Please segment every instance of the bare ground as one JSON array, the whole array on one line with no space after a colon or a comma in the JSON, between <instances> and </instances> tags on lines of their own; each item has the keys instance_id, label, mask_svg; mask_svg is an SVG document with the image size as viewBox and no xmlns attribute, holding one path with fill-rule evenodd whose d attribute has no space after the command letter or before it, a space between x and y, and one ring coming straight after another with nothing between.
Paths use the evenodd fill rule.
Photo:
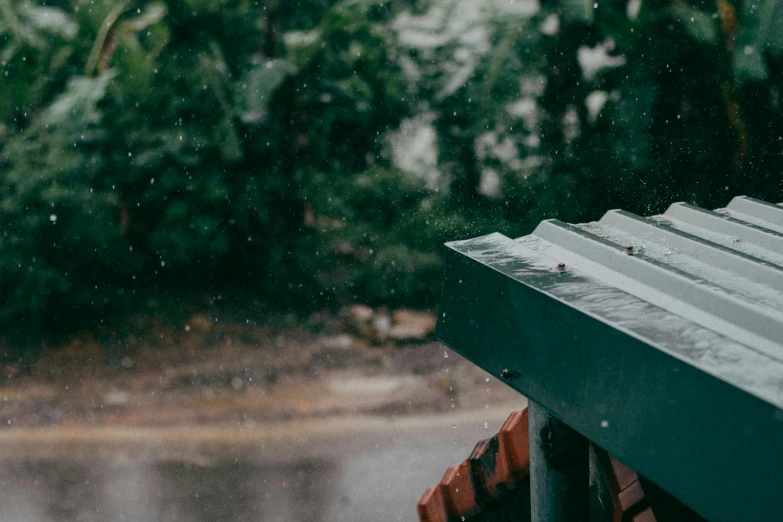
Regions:
<instances>
[{"instance_id":1,"label":"bare ground","mask_svg":"<svg viewBox=\"0 0 783 522\"><path fill-rule=\"evenodd\" d=\"M241 427L249 429L294 421L341 417L396 417L454 411L476 411L509 403L508 412L521 400L518 395L468 362L436 342L426 339L404 342L377 342L336 316L317 316L305 326L261 325L238 321L217 321L199 314L180 326L163 326L141 320L122 334L96 335L82 334L57 347L47 349L27 374L14 365L4 365L0 386L0 430L41 427L81 428L92 427Z\"/></svg>"}]
</instances>

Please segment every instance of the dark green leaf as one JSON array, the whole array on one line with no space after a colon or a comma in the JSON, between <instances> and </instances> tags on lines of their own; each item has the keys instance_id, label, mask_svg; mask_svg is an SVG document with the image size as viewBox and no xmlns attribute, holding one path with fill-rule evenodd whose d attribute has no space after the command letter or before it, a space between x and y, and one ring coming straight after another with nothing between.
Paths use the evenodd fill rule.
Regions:
<instances>
[{"instance_id":1,"label":"dark green leaf","mask_svg":"<svg viewBox=\"0 0 783 522\"><path fill-rule=\"evenodd\" d=\"M685 5L675 5L672 9L673 16L683 25L690 36L696 41L701 43L712 44L716 42L718 32L717 25L717 16Z\"/></svg>"}]
</instances>

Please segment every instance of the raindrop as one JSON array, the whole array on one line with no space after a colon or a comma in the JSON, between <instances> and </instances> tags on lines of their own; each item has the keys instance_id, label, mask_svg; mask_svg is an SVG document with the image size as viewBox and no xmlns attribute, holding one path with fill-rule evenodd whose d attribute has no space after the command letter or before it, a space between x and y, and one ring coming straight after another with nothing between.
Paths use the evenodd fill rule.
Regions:
<instances>
[{"instance_id":1,"label":"raindrop","mask_svg":"<svg viewBox=\"0 0 783 522\"><path fill-rule=\"evenodd\" d=\"M444 353L444 358L448 358L448 354L445 350Z\"/></svg>"},{"instance_id":2,"label":"raindrop","mask_svg":"<svg viewBox=\"0 0 783 522\"><path fill-rule=\"evenodd\" d=\"M485 429L488 428L488 422L484 422L484 427Z\"/></svg>"},{"instance_id":3,"label":"raindrop","mask_svg":"<svg viewBox=\"0 0 783 522\"><path fill-rule=\"evenodd\" d=\"M57 216L56 214L52 214L49 216L49 220L54 223L55 222L57 221Z\"/></svg>"},{"instance_id":4,"label":"raindrop","mask_svg":"<svg viewBox=\"0 0 783 522\"><path fill-rule=\"evenodd\" d=\"M609 424L607 420L602 420L600 424L602 428L607 428Z\"/></svg>"}]
</instances>

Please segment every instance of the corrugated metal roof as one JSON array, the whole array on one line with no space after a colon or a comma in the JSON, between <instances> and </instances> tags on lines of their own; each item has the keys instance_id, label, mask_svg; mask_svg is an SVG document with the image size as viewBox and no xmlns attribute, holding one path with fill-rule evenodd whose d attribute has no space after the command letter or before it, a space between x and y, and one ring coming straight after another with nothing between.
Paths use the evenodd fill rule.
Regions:
<instances>
[{"instance_id":1,"label":"corrugated metal roof","mask_svg":"<svg viewBox=\"0 0 783 522\"><path fill-rule=\"evenodd\" d=\"M510 385L544 406L590 438L714 520L751 519L736 509L737 493L752 497L761 513L783 516L778 493L783 484L757 462L765 455L778 470L783 462L783 389L783 206L737 196L725 209L710 211L683 203L673 203L663 215L644 218L621 210L608 211L598 222L574 225L555 220L544 221L529 235L514 240L498 234L447 244L446 277L437 333L440 340L497 376L507 367L521 376ZM768 484L738 484L730 477L717 480L720 467L706 462L712 458L738 473L755 471ZM693 475L711 481L712 494L694 493ZM654 410L657 426L650 423L645 411ZM655 430L655 438L634 431ZM640 445L654 455L639 454ZM714 417L727 417L719 427ZM634 394L622 391L637 384ZM729 416L720 413L726 408L733 408ZM688 458L700 454L699 463ZM677 464L687 460L689 469Z\"/></svg>"},{"instance_id":2,"label":"corrugated metal roof","mask_svg":"<svg viewBox=\"0 0 783 522\"><path fill-rule=\"evenodd\" d=\"M678 316L740 343L783 363L783 233L783 208L744 197L737 197L724 209L712 212L682 203L673 204L663 215L647 219L623 211L610 211L597 223L571 225L555 220L543 221L531 235L516 240L530 249L565 264L567 268L594 278ZM783 397L779 390L770 399L783 407Z\"/></svg>"},{"instance_id":3,"label":"corrugated metal roof","mask_svg":"<svg viewBox=\"0 0 783 522\"><path fill-rule=\"evenodd\" d=\"M505 262L527 263L528 267L539 266L558 272L556 295L588 313L601 313L601 307L616 312L619 300L628 301L622 294L603 298L599 307L592 298L605 293L594 287L592 295L583 288L586 281L562 276L582 276L644 301L675 317L656 318L669 324L679 318L702 327L705 340L713 333L742 345L735 348L754 352L775 363L776 377L783 377L783 207L741 196L733 199L725 209L710 211L684 203L673 203L664 214L647 218L620 210L610 210L597 222L573 225L557 220L545 220L529 235L511 241L500 233L448 245L459 250L466 248L475 256L498 255L506 247L511 255ZM783 408L783 388L776 386L774 390L753 384L746 376L735 384ZM615 325L641 334L653 331L636 317L633 327L618 318ZM731 380L737 369L705 365L703 369L720 374ZM483 255L474 248L483 244ZM531 271L527 276L538 278L539 274ZM659 335L669 336L665 328ZM691 337L698 330L691 328Z\"/></svg>"}]
</instances>

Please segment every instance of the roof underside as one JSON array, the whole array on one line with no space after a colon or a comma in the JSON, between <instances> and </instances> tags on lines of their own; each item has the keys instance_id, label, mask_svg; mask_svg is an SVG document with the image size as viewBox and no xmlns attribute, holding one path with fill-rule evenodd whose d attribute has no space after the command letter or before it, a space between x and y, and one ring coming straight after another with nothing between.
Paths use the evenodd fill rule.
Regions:
<instances>
[{"instance_id":1,"label":"roof underside","mask_svg":"<svg viewBox=\"0 0 783 522\"><path fill-rule=\"evenodd\" d=\"M494 375L520 374L510 384L713 520L738 520L736 495L746 486L761 513L783 515L777 493L782 482L760 465L764 457L783 467L783 407L783 206L738 196L724 209L709 211L684 203L674 203L663 215L643 218L621 210L608 211L599 222L573 225L554 220L543 221L532 234L514 240L498 234L447 244L446 275L437 333L439 339ZM738 485L739 477L715 478L724 468L768 478L765 485L749 481ZM693 479L710 480L710 491L694 489Z\"/></svg>"}]
</instances>

